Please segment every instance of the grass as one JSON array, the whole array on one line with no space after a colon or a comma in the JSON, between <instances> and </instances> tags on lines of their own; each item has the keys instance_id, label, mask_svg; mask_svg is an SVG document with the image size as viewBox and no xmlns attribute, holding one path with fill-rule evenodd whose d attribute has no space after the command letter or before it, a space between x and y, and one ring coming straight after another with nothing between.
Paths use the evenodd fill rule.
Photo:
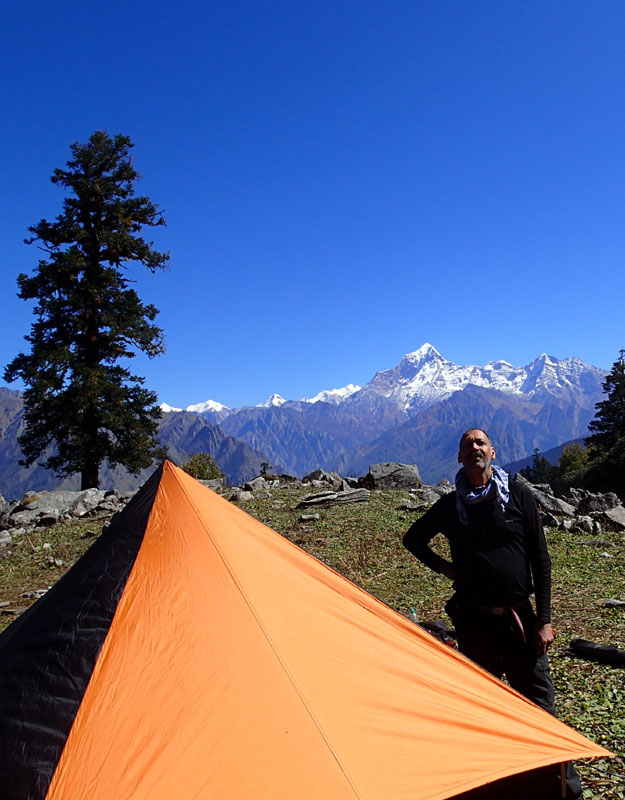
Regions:
<instances>
[{"instance_id":1,"label":"grass","mask_svg":"<svg viewBox=\"0 0 625 800\"><path fill-rule=\"evenodd\" d=\"M557 638L550 658L560 717L582 733L611 750L617 758L578 762L586 800L625 800L625 670L576 659L566 652L570 639L576 637L625 648L624 611L604 608L605 598L625 599L625 535L616 533L603 533L601 547L582 545L591 536L556 530L546 531L553 564L553 606ZM405 615L414 605L421 619L445 618L443 607L451 592L450 581L426 569L402 548L401 537L416 515L400 510L410 499L406 492L374 492L368 502L302 510L295 507L309 489L293 484L243 505L245 510ZM59 578L101 530L102 520L60 524L43 532L30 534L9 558L0 560L0 599L22 609L33 601L20 596L25 591L46 588ZM13 617L1 608L0 627L5 627ZM301 521L301 515L317 512L319 519ZM61 567L50 563L50 556L65 561ZM444 553L444 541L435 539L435 547Z\"/></svg>"}]
</instances>

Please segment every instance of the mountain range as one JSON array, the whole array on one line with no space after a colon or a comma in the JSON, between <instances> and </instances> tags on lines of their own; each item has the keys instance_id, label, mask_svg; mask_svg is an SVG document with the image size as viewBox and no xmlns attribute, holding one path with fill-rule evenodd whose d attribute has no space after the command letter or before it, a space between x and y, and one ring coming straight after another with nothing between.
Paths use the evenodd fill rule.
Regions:
<instances>
[{"instance_id":1,"label":"mountain range","mask_svg":"<svg viewBox=\"0 0 625 800\"><path fill-rule=\"evenodd\" d=\"M371 463L394 461L417 464L426 483L453 477L459 434L470 426L480 426L490 433L500 465L530 456L536 446L542 451L584 436L601 395L605 371L589 365L574 357L560 360L544 354L522 368L501 360L479 366L460 366L446 359L429 343L404 356L395 367L379 372L363 387L351 383L340 389L324 390L311 398L286 400L275 393L258 405L232 409L214 400L195 403L183 410L164 404L159 439L179 461L202 449L211 453L234 484L257 474L264 460L276 470L301 476L319 467L346 475L362 475ZM0 492L12 496L6 485L15 483L19 450L16 440L19 418L5 419L4 406L19 407L19 393L0 389ZM106 478L118 485L121 478L117 473ZM14 396L10 404L5 401L6 392ZM138 480L128 475L128 486Z\"/></svg>"}]
</instances>

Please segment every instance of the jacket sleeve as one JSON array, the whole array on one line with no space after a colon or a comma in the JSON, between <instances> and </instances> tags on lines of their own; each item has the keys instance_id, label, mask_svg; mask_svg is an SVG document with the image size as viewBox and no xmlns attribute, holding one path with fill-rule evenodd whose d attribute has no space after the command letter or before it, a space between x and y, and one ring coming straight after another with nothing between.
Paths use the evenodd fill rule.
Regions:
<instances>
[{"instance_id":1,"label":"jacket sleeve","mask_svg":"<svg viewBox=\"0 0 625 800\"><path fill-rule=\"evenodd\" d=\"M535 592L536 614L541 622L551 622L551 562L542 524L535 500L530 490L523 487L521 498L525 521L525 538L528 557L531 569Z\"/></svg>"},{"instance_id":2,"label":"jacket sleeve","mask_svg":"<svg viewBox=\"0 0 625 800\"><path fill-rule=\"evenodd\" d=\"M441 573L443 566L447 563L445 559L434 552L429 546L429 542L439 533L443 533L445 513L446 499L445 496L436 502L424 515L414 522L403 537L403 544L418 560L437 573Z\"/></svg>"}]
</instances>

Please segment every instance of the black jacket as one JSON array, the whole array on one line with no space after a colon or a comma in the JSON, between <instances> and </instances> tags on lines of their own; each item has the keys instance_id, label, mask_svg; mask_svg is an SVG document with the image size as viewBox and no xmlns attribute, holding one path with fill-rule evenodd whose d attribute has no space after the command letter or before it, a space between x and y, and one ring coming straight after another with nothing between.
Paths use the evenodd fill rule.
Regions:
<instances>
[{"instance_id":1,"label":"black jacket","mask_svg":"<svg viewBox=\"0 0 625 800\"><path fill-rule=\"evenodd\" d=\"M437 533L442 533L449 541L451 556L456 572L454 587L460 597L483 606L514 606L526 600L535 589L537 618L545 623L550 621L551 566L543 529L535 502L530 490L521 483L511 480L509 501L504 511L496 497L467 507L469 525L463 525L458 518L455 491L443 497L412 525L404 537L404 545L417 558L433 570L440 572L444 560L427 545Z\"/></svg>"}]
</instances>

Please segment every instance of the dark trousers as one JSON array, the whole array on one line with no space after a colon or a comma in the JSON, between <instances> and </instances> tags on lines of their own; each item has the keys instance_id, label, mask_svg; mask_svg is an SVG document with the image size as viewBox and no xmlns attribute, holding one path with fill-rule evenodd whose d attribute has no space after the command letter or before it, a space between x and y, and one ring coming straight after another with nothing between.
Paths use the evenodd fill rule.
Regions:
<instances>
[{"instance_id":1,"label":"dark trousers","mask_svg":"<svg viewBox=\"0 0 625 800\"><path fill-rule=\"evenodd\" d=\"M516 617L510 611L500 615L491 614L468 604L461 604L455 596L446 607L455 627L459 651L500 679L505 675L510 685L517 691L556 717L554 690L550 676L547 654L537 658L534 641L536 617L529 601L521 607L516 609ZM560 765L534 770L521 780L524 784L528 781L541 789L534 796L542 798L561 797ZM566 799L571 800L581 797L582 790L580 780L572 762L566 762L565 769ZM506 787L506 798L515 796Z\"/></svg>"}]
</instances>

